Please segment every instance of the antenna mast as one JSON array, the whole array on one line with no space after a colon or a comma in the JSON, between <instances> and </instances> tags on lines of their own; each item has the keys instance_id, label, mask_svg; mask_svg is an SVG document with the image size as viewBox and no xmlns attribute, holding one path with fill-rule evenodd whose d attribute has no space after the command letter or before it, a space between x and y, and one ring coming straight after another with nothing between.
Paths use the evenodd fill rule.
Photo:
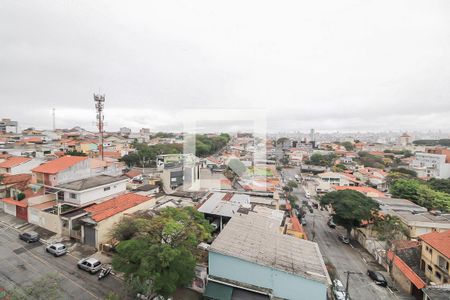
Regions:
<instances>
[{"instance_id":1,"label":"antenna mast","mask_svg":"<svg viewBox=\"0 0 450 300\"><path fill-rule=\"evenodd\" d=\"M55 108L53 108L52 111L53 125L53 130L55 133L56 129L56 127L55 123L56 125L55 120Z\"/></svg>"},{"instance_id":2,"label":"antenna mast","mask_svg":"<svg viewBox=\"0 0 450 300\"><path fill-rule=\"evenodd\" d=\"M99 147L101 158L103 161L104 159L103 142L104 122L104 117L103 112L105 99L105 95L95 94L94 93L95 109L96 107L97 117L97 126L99 131L100 137L100 143Z\"/></svg>"}]
</instances>

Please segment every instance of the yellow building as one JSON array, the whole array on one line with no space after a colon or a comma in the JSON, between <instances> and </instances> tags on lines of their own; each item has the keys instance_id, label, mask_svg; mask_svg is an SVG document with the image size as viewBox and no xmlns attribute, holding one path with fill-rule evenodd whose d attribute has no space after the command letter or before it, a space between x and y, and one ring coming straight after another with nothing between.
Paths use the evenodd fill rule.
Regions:
<instances>
[{"instance_id":1,"label":"yellow building","mask_svg":"<svg viewBox=\"0 0 450 300\"><path fill-rule=\"evenodd\" d=\"M427 278L428 279L436 284L444 284L450 282L450 230L442 232L432 232L421 236L418 238L422 241L421 264L421 269L424 271Z\"/></svg>"}]
</instances>

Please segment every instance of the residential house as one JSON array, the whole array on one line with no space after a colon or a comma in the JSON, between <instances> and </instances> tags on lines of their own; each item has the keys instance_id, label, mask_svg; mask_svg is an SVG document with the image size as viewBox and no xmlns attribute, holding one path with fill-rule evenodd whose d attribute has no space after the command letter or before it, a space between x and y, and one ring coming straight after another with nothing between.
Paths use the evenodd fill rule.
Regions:
<instances>
[{"instance_id":1,"label":"residential house","mask_svg":"<svg viewBox=\"0 0 450 300\"><path fill-rule=\"evenodd\" d=\"M0 174L4 174L7 173L13 175L27 173L31 173L32 169L38 166L42 163L42 160L35 158L17 156L7 158L4 162L0 162Z\"/></svg>"},{"instance_id":2,"label":"residential house","mask_svg":"<svg viewBox=\"0 0 450 300\"><path fill-rule=\"evenodd\" d=\"M55 186L54 187L58 192L58 200L64 203L73 205L78 207L82 207L114 196L118 194L126 193L126 185L129 179L125 176L117 176L117 177L106 175L98 175L91 177L77 180Z\"/></svg>"},{"instance_id":3,"label":"residential house","mask_svg":"<svg viewBox=\"0 0 450 300\"><path fill-rule=\"evenodd\" d=\"M208 271L208 283L204 293L206 299L318 299L327 299L327 289L331 282L321 254L318 245L312 242L279 233L279 220L275 219L253 212L246 214L235 214L209 248ZM225 298L219 295L224 293L229 295Z\"/></svg>"},{"instance_id":4,"label":"residential house","mask_svg":"<svg viewBox=\"0 0 450 300\"><path fill-rule=\"evenodd\" d=\"M25 190L28 185L31 181L31 174L18 174L16 175L2 174L0 180L0 199L3 198L11 197L10 189L13 188L20 190Z\"/></svg>"},{"instance_id":5,"label":"residential house","mask_svg":"<svg viewBox=\"0 0 450 300\"><path fill-rule=\"evenodd\" d=\"M450 299L450 284L442 284L444 285L439 285L429 286L423 289L422 288L423 296L423 300L446 300Z\"/></svg>"},{"instance_id":6,"label":"residential house","mask_svg":"<svg viewBox=\"0 0 450 300\"><path fill-rule=\"evenodd\" d=\"M397 211L399 210L390 212L390 214L399 217L401 221L408 229L408 236L413 239L418 237L424 234L432 232L440 232L445 231L450 229L450 214L440 214L435 212Z\"/></svg>"},{"instance_id":7,"label":"residential house","mask_svg":"<svg viewBox=\"0 0 450 300\"><path fill-rule=\"evenodd\" d=\"M349 174L344 173L332 172L326 172L324 173L318 174L319 179L321 182L326 184L330 186L358 186L360 182L357 179L357 178Z\"/></svg>"},{"instance_id":8,"label":"residential house","mask_svg":"<svg viewBox=\"0 0 450 300\"><path fill-rule=\"evenodd\" d=\"M385 191L387 189L386 180L387 173L383 170L382 169L367 167L363 167L365 168L359 168L354 174L360 181L365 182L369 185L374 187L378 189L379 190Z\"/></svg>"},{"instance_id":9,"label":"residential house","mask_svg":"<svg viewBox=\"0 0 450 300\"><path fill-rule=\"evenodd\" d=\"M423 298L422 290L426 285L426 278L424 273L420 268L420 261L421 253L420 242L414 241L398 241L394 241L395 251L391 250L387 251L387 257L389 262L390 273L396 283L403 291L419 300Z\"/></svg>"},{"instance_id":10,"label":"residential house","mask_svg":"<svg viewBox=\"0 0 450 300\"><path fill-rule=\"evenodd\" d=\"M124 194L98 204L95 204L84 209L87 215L81 219L82 224L81 233L81 238L82 242L90 246L100 249L102 244L108 243L111 239L110 233L112 228L117 222L121 221L124 216L131 214L140 210L147 210L155 204L155 198L145 196L132 193Z\"/></svg>"},{"instance_id":11,"label":"residential house","mask_svg":"<svg viewBox=\"0 0 450 300\"><path fill-rule=\"evenodd\" d=\"M385 197L385 194L382 192L375 189L371 187L363 186L333 186L332 188L337 191L342 190L352 190L357 191L369 197L381 197L381 198Z\"/></svg>"},{"instance_id":12,"label":"residential house","mask_svg":"<svg viewBox=\"0 0 450 300\"><path fill-rule=\"evenodd\" d=\"M81 156L64 156L48 162L47 162L33 169L32 170L32 182L38 184L46 185L51 187L91 176L90 161L87 157Z\"/></svg>"},{"instance_id":13,"label":"residential house","mask_svg":"<svg viewBox=\"0 0 450 300\"><path fill-rule=\"evenodd\" d=\"M450 283L450 230L440 232L431 232L420 236L419 238L422 242L421 269L425 272L425 276L432 282L437 285Z\"/></svg>"}]
</instances>

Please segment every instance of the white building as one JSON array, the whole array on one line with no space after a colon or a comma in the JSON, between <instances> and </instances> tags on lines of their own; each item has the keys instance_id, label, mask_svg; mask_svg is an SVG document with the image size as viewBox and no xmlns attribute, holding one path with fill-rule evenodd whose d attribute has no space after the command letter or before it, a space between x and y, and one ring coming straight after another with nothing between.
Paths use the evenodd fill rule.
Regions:
<instances>
[{"instance_id":1,"label":"white building","mask_svg":"<svg viewBox=\"0 0 450 300\"><path fill-rule=\"evenodd\" d=\"M59 190L58 195L58 200L77 206L81 206L82 207L95 202L106 199L119 194L125 193L128 179L126 176L115 177L106 175L100 175L71 182L56 186L55 188Z\"/></svg>"},{"instance_id":2,"label":"white building","mask_svg":"<svg viewBox=\"0 0 450 300\"><path fill-rule=\"evenodd\" d=\"M446 155L442 154L422 153L416 153L415 158L411 163L410 166L411 169L417 172L418 177L439 178L450 178L450 163L446 163Z\"/></svg>"},{"instance_id":3,"label":"white building","mask_svg":"<svg viewBox=\"0 0 450 300\"><path fill-rule=\"evenodd\" d=\"M5 173L13 175L27 173L31 173L31 170L36 167L40 165L43 161L40 159L36 158L32 158L17 156L19 157L11 157L1 162L0 163L0 174L4 174Z\"/></svg>"}]
</instances>

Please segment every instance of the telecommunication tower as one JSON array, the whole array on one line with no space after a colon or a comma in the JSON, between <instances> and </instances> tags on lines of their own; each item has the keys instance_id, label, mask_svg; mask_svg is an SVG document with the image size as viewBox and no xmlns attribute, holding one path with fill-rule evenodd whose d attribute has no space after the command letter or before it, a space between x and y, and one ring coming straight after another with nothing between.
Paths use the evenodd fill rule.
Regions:
<instances>
[{"instance_id":1,"label":"telecommunication tower","mask_svg":"<svg viewBox=\"0 0 450 300\"><path fill-rule=\"evenodd\" d=\"M105 95L94 94L95 107L97 112L97 117L96 115L97 121L97 125L99 132L100 143L99 148L100 153L102 161L104 159L103 142L104 122L104 117L103 112L105 99Z\"/></svg>"}]
</instances>

